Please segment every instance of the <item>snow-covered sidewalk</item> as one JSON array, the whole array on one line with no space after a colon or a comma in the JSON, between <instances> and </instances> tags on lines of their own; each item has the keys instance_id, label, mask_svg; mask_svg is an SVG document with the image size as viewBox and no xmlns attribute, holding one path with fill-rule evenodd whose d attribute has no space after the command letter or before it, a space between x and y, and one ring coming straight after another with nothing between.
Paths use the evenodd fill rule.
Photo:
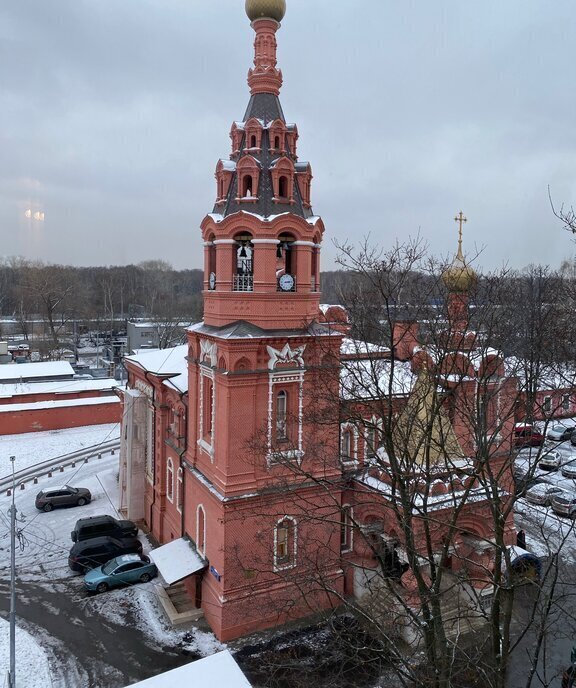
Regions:
<instances>
[{"instance_id":1,"label":"snow-covered sidewalk","mask_svg":"<svg viewBox=\"0 0 576 688\"><path fill-rule=\"evenodd\" d=\"M8 435L0 436L0 478L7 476L11 473L10 456L16 457L14 470L17 472L35 464L88 447L119 438L120 434L120 423L106 424L40 432Z\"/></svg>"},{"instance_id":2,"label":"snow-covered sidewalk","mask_svg":"<svg viewBox=\"0 0 576 688\"><path fill-rule=\"evenodd\" d=\"M47 688L52 685L51 675L47 658L45 652L29 633L20 628L16 627L16 688ZM10 664L9 643L9 622L0 617L0 635L6 642L0 642L0 667L8 669ZM3 686L8 671L1 678Z\"/></svg>"}]
</instances>

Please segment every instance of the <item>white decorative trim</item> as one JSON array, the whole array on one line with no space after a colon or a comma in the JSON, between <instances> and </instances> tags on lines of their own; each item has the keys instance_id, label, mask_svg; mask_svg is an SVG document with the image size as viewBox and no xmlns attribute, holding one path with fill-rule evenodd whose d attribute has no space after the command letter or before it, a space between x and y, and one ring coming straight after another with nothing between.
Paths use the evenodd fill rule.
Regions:
<instances>
[{"instance_id":1,"label":"white decorative trim","mask_svg":"<svg viewBox=\"0 0 576 688\"><path fill-rule=\"evenodd\" d=\"M216 245L234 245L238 242L232 239L217 239L219 240L214 240L213 244Z\"/></svg>"},{"instance_id":2,"label":"white decorative trim","mask_svg":"<svg viewBox=\"0 0 576 688\"><path fill-rule=\"evenodd\" d=\"M291 242L292 247L293 246L302 246L315 247L316 245L314 242L301 240L297 241Z\"/></svg>"},{"instance_id":3,"label":"white decorative trim","mask_svg":"<svg viewBox=\"0 0 576 688\"><path fill-rule=\"evenodd\" d=\"M353 551L353 537L354 533L353 524L353 507L350 503L346 503L341 506L342 511L341 512L343 517L347 512L349 515L350 524L348 527L345 520L341 521L341 528L348 528L348 545L345 549L341 549L341 553L348 553Z\"/></svg>"},{"instance_id":4,"label":"white decorative trim","mask_svg":"<svg viewBox=\"0 0 576 688\"><path fill-rule=\"evenodd\" d=\"M183 504L184 498L184 487L183 476L184 472L182 467L179 467L177 472L176 485L176 507L178 512L182 513Z\"/></svg>"},{"instance_id":5,"label":"white decorative trim","mask_svg":"<svg viewBox=\"0 0 576 688\"><path fill-rule=\"evenodd\" d=\"M196 512L196 546L199 553L203 556L205 556L206 544L206 512L202 504L198 504ZM200 509L203 514L203 531L202 536L203 548L200 547L199 517Z\"/></svg>"},{"instance_id":6,"label":"white decorative trim","mask_svg":"<svg viewBox=\"0 0 576 688\"><path fill-rule=\"evenodd\" d=\"M277 521L274 530L274 549L273 553L274 567L274 571L280 571L290 569L296 567L297 557L297 546L298 548L297 537L298 531L297 527L298 525L297 520L293 517L286 515ZM278 535L278 526L286 520L292 521L293 526L293 543L291 560L285 564L278 564L277 557Z\"/></svg>"},{"instance_id":7,"label":"white decorative trim","mask_svg":"<svg viewBox=\"0 0 576 688\"><path fill-rule=\"evenodd\" d=\"M275 239L252 239L251 242L253 244L267 244L276 245L280 244L280 241Z\"/></svg>"},{"instance_id":8,"label":"white decorative trim","mask_svg":"<svg viewBox=\"0 0 576 688\"><path fill-rule=\"evenodd\" d=\"M172 503L174 502L174 465L172 459L168 457L166 465L166 495L168 500ZM171 474L171 479L169 482L169 477Z\"/></svg>"},{"instance_id":9,"label":"white decorative trim","mask_svg":"<svg viewBox=\"0 0 576 688\"><path fill-rule=\"evenodd\" d=\"M350 466L358 464L358 431L354 424L347 422L345 422L340 424L340 439L339 448L340 460L343 465ZM351 434L352 447L351 445L351 456L348 460L344 460L342 453L342 433L348 430Z\"/></svg>"},{"instance_id":10,"label":"white decorative trim","mask_svg":"<svg viewBox=\"0 0 576 688\"><path fill-rule=\"evenodd\" d=\"M217 356L218 354L217 343L206 339L200 339L201 355L201 363L206 362L206 359L209 358L211 367L217 366Z\"/></svg>"},{"instance_id":11,"label":"white decorative trim","mask_svg":"<svg viewBox=\"0 0 576 688\"><path fill-rule=\"evenodd\" d=\"M268 433L267 442L268 446L267 457L268 465L284 460L297 459L300 464L305 454L303 448L303 395L304 371L290 372L269 372L268 414ZM277 451L273 450L273 427L274 405L275 398L274 389L275 385L291 384L298 383L298 444L297 449L293 449L282 451Z\"/></svg>"},{"instance_id":12,"label":"white decorative trim","mask_svg":"<svg viewBox=\"0 0 576 688\"><path fill-rule=\"evenodd\" d=\"M204 367L200 369L199 384L200 390L199 399L198 436L197 445L203 449L209 455L212 462L214 461L214 444L215 422L216 398L216 389L213 369L208 369ZM206 378L212 381L212 405L211 416L212 420L210 434L212 444L208 444L203 438L204 424L204 388Z\"/></svg>"},{"instance_id":13,"label":"white decorative trim","mask_svg":"<svg viewBox=\"0 0 576 688\"><path fill-rule=\"evenodd\" d=\"M207 241L202 243L204 247L209 247L214 246L216 242L214 241Z\"/></svg>"},{"instance_id":14,"label":"white decorative trim","mask_svg":"<svg viewBox=\"0 0 576 688\"><path fill-rule=\"evenodd\" d=\"M137 379L135 381L134 388L138 390L151 399L152 399L153 395L153 387L147 383Z\"/></svg>"},{"instance_id":15,"label":"white decorative trim","mask_svg":"<svg viewBox=\"0 0 576 688\"><path fill-rule=\"evenodd\" d=\"M268 365L269 370L274 370L278 363L293 363L302 368L304 367L303 353L307 345L303 345L292 349L287 342L281 350L277 350L270 346L267 346L267 350L270 357Z\"/></svg>"}]
</instances>

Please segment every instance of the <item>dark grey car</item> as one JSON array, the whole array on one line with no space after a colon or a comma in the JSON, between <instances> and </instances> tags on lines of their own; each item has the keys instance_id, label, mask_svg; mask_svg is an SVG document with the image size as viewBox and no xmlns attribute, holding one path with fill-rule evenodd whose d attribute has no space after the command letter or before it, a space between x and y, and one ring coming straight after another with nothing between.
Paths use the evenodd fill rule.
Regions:
<instances>
[{"instance_id":1,"label":"dark grey car","mask_svg":"<svg viewBox=\"0 0 576 688\"><path fill-rule=\"evenodd\" d=\"M83 506L91 501L91 494L89 490L85 488L77 488L66 485L57 489L39 492L36 497L35 502L36 508L47 512L52 510L53 508L73 506Z\"/></svg>"}]
</instances>

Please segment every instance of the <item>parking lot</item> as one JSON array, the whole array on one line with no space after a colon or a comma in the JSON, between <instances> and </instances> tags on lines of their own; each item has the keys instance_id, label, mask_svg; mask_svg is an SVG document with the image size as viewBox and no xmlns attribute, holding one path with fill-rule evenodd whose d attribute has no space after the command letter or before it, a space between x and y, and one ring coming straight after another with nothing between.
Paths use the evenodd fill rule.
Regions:
<instances>
[{"instance_id":1,"label":"parking lot","mask_svg":"<svg viewBox=\"0 0 576 688\"><path fill-rule=\"evenodd\" d=\"M82 575L72 572L68 565L68 554L72 544L70 534L78 518L108 513L116 518L118 457L105 455L100 459L70 469L15 492L15 501L18 512L19 544L16 554L17 582L17 623L37 639L47 654L53 677L53 688L79 688L86 687L119 688L190 661L195 655L193 642L183 643L183 631L174 631L165 621L157 596L158 579L97 594L88 593L85 589ZM91 503L71 508L55 509L47 513L35 509L34 500L39 489L53 489L67 483L89 489L93 498ZM0 612L6 619L9 603L9 524L6 516L12 498L3 493L0 497L1 526L3 538L0 542ZM205 651L219 645L211 634L196 631L198 643ZM144 552L150 551L150 543L140 530Z\"/></svg>"}]
</instances>

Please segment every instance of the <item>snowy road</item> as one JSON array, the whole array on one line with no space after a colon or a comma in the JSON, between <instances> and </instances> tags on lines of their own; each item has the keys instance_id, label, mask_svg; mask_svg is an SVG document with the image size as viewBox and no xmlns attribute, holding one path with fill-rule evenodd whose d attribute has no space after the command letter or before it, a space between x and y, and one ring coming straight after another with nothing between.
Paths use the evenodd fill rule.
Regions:
<instances>
[{"instance_id":1,"label":"snowy road","mask_svg":"<svg viewBox=\"0 0 576 688\"><path fill-rule=\"evenodd\" d=\"M55 688L119 688L190 661L195 656L210 654L221 647L211 634L196 632L195 643L188 643L188 655L182 653L182 632L167 627L159 604L155 581L109 592L102 595L89 595L83 588L82 577L68 569L67 556L72 543L70 533L78 518L99 514L110 514L118 517L115 506L118 502L118 455L101 457L54 474L52 479L41 479L40 484L15 491L15 501L18 512L21 548L16 553L17 581L17 625L35 639L35 643L24 637L18 640L17 688L33 688L51 686ZM40 512L34 506L35 495L40 489L53 488L66 483L89 488L94 501L82 507ZM8 510L12 499L4 493L0 496L0 615L8 618L10 552ZM0 645L0 672L5 673L8 663L6 642ZM139 533L146 552L151 547L144 535ZM47 676L46 664L50 667L51 678Z\"/></svg>"}]
</instances>

